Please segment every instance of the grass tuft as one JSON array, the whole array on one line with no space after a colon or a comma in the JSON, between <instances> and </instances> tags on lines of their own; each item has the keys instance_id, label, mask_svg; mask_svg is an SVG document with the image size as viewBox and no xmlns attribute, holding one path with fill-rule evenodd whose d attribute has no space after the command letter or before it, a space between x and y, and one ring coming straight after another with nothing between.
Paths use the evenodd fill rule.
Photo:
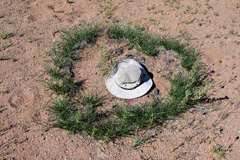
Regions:
<instances>
[{"instance_id":1,"label":"grass tuft","mask_svg":"<svg viewBox=\"0 0 240 160\"><path fill-rule=\"evenodd\" d=\"M97 112L96 109L97 106L101 106L103 104L102 97L99 97L99 94L94 95L90 94L84 94L79 97L83 97L83 98L72 101L66 99L62 100L55 101L52 106L49 107L49 111L51 116L49 117L49 121L52 127L56 127L68 130L74 133L79 133L83 131L88 134L96 138L107 140L114 138L123 136L128 135L131 128L127 123L122 123L118 120L108 120L109 115L105 113Z\"/></svg>"},{"instance_id":2,"label":"grass tuft","mask_svg":"<svg viewBox=\"0 0 240 160\"><path fill-rule=\"evenodd\" d=\"M228 151L226 147L226 146L218 144L214 146L212 150L213 153L217 154L219 159L224 158L226 154Z\"/></svg>"},{"instance_id":3,"label":"grass tuft","mask_svg":"<svg viewBox=\"0 0 240 160\"><path fill-rule=\"evenodd\" d=\"M5 29L3 29L0 35L1 38L4 39L8 38L9 34Z\"/></svg>"}]
</instances>

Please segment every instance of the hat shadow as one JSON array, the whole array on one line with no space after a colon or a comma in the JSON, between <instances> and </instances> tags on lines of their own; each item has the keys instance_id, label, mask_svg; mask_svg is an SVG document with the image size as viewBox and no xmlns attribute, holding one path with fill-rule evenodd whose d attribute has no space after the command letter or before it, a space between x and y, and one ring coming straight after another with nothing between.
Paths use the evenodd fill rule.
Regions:
<instances>
[{"instance_id":1,"label":"hat shadow","mask_svg":"<svg viewBox=\"0 0 240 160\"><path fill-rule=\"evenodd\" d=\"M156 86L154 81L153 80L154 75L150 72L149 71L146 67L146 66L141 63L140 62L141 65L147 73L152 80L153 81L153 85L152 86L146 94L143 95L145 95L149 94L151 91L152 93L152 91Z\"/></svg>"}]
</instances>

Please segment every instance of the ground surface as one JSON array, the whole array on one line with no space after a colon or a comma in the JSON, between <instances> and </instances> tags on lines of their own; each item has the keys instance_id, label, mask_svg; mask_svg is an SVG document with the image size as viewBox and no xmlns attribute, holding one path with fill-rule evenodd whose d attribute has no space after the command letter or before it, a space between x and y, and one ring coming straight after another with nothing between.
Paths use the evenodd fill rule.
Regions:
<instances>
[{"instance_id":1,"label":"ground surface","mask_svg":"<svg viewBox=\"0 0 240 160\"><path fill-rule=\"evenodd\" d=\"M1 58L0 65L0 159L120 159L217 159L220 152L225 153L224 149L220 149L218 154L212 150L218 144L226 147L225 159L238 160L240 153L240 145L237 137L240 133L240 108L240 85L239 81L240 71L240 0L228 1L224 0L196 1L183 0L179 1L142 0L134 1L130 0L110 2L93 0L72 0L68 5L65 1L43 0L0 0L0 54ZM150 130L151 142L145 144L138 149L132 149L134 138L132 137L118 139L107 144L79 135L71 135L66 131L58 129L43 130L48 114L44 108L51 100L50 93L45 90L41 81L44 77L43 73L46 57L45 52L49 50L53 41L58 39L59 33L56 31L76 25L80 25L85 22L108 22L140 24L154 34L167 34L186 40L202 52L202 58L215 82L215 89L209 92L209 97L221 100L197 106L193 112L187 112L175 120L155 129ZM90 47L83 55L82 61L75 66L81 69L77 77L81 77L87 74L87 68L96 67L99 60L100 51ZM156 85L161 92L165 92L160 85L156 79ZM156 70L149 68L156 78L158 77ZM93 85L90 80L87 84L91 87ZM107 94L103 84L102 90Z\"/></svg>"}]
</instances>

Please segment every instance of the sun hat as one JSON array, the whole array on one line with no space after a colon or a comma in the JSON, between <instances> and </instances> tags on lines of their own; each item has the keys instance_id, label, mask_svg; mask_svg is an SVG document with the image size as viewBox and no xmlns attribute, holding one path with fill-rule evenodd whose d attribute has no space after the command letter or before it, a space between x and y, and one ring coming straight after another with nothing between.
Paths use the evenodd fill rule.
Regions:
<instances>
[{"instance_id":1,"label":"sun hat","mask_svg":"<svg viewBox=\"0 0 240 160\"><path fill-rule=\"evenodd\" d=\"M119 98L127 99L131 99L136 98L142 96L148 92L152 86L153 85L153 81L152 80L145 69L136 61L132 59L125 59L116 63L114 67L112 69L108 74L105 81L105 84L109 92L115 96Z\"/></svg>"}]
</instances>

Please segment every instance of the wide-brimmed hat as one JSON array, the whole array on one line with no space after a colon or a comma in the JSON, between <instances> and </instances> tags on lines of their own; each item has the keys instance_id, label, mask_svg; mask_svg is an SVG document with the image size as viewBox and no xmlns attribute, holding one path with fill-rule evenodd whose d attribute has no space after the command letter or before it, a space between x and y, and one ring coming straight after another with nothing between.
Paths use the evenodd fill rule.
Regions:
<instances>
[{"instance_id":1,"label":"wide-brimmed hat","mask_svg":"<svg viewBox=\"0 0 240 160\"><path fill-rule=\"evenodd\" d=\"M145 69L136 61L132 59L125 59L116 63L114 67L112 69L108 74L105 81L106 86L110 93L119 98L127 99L131 99L136 98L142 96L148 92L152 86L153 85L153 81L152 80Z\"/></svg>"}]
</instances>

